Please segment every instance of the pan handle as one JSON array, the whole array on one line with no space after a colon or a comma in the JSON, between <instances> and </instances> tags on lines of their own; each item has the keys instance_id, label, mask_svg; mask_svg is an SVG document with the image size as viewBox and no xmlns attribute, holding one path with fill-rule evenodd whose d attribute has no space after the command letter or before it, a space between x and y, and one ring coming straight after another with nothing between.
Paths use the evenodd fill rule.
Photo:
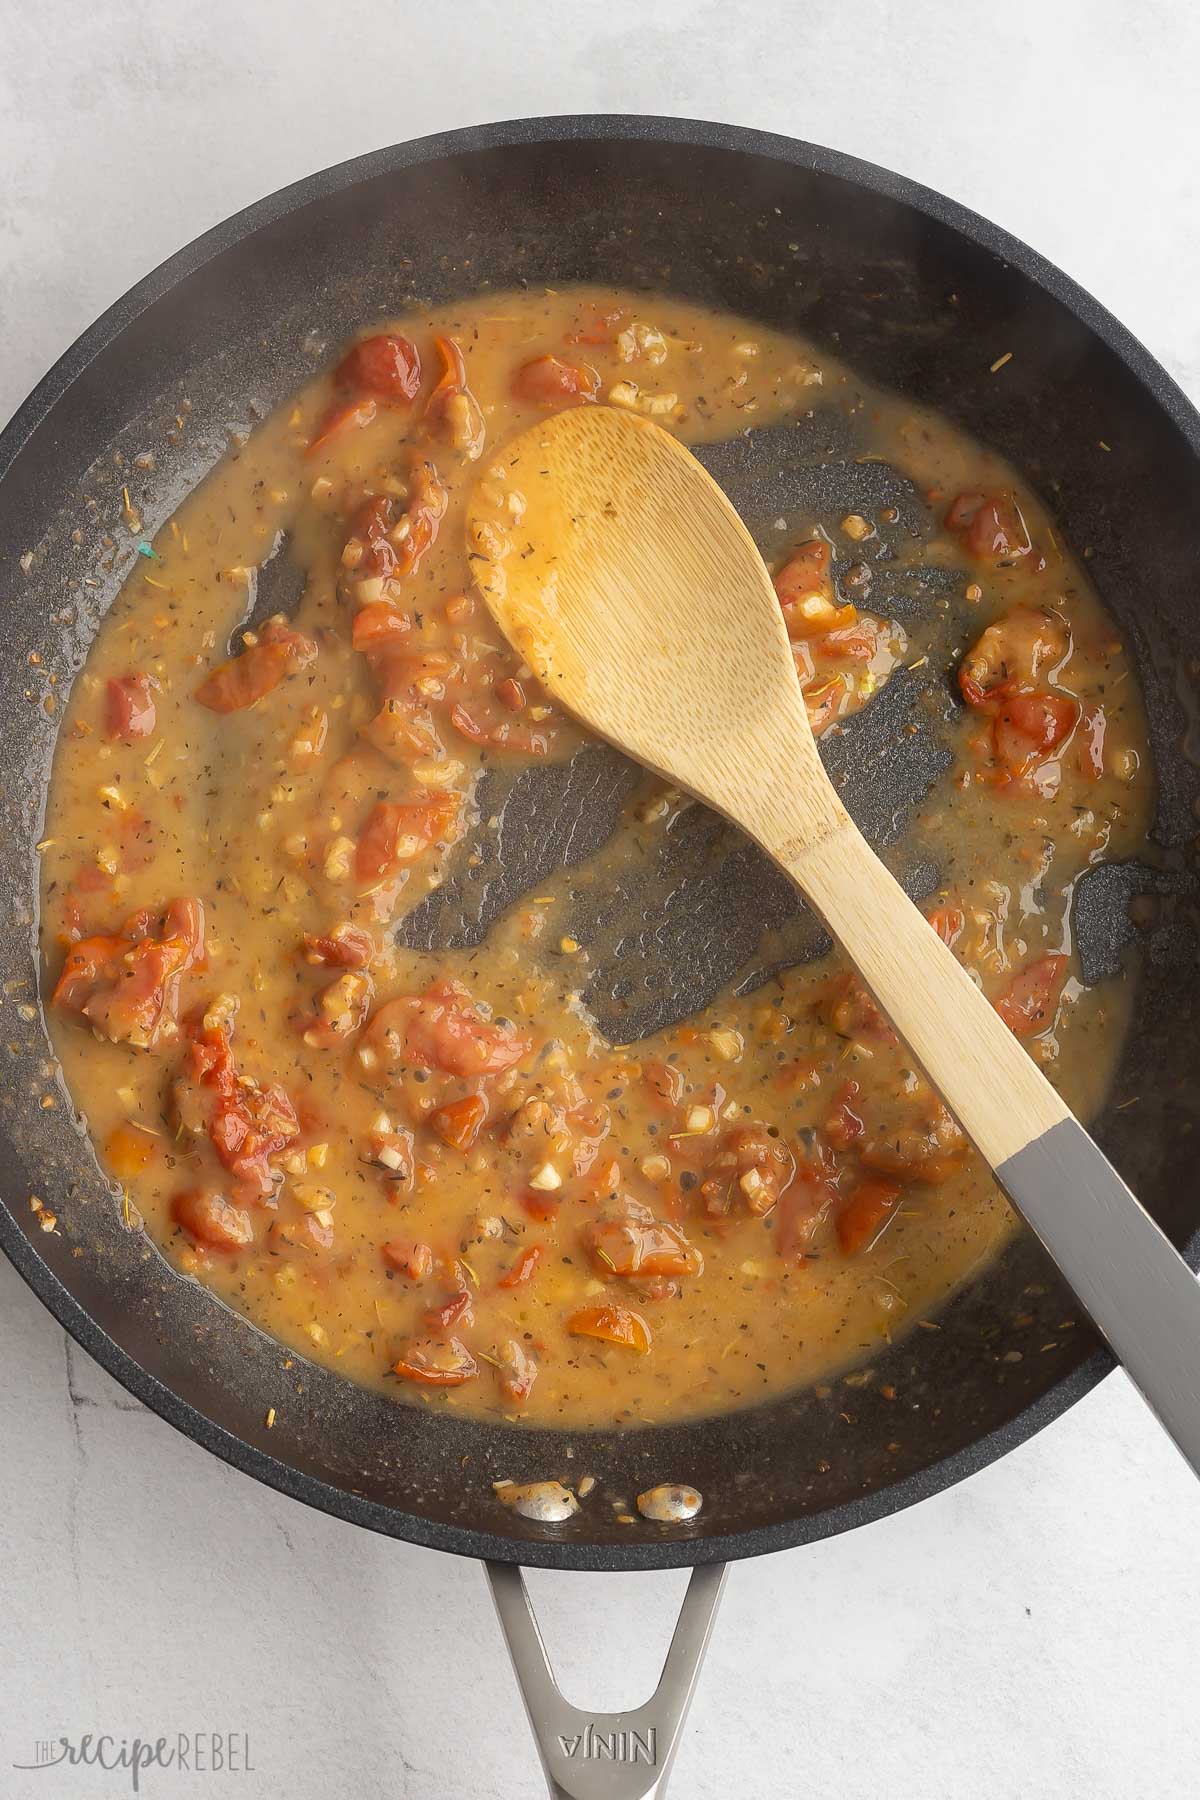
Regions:
<instances>
[{"instance_id":1,"label":"pan handle","mask_svg":"<svg viewBox=\"0 0 1200 1800\"><path fill-rule=\"evenodd\" d=\"M601 1714L579 1710L564 1699L556 1683L519 1565L490 1561L484 1565L553 1800L661 1800L698 1678L727 1572L725 1564L700 1565L693 1570L658 1685L651 1699L634 1711Z\"/></svg>"}]
</instances>

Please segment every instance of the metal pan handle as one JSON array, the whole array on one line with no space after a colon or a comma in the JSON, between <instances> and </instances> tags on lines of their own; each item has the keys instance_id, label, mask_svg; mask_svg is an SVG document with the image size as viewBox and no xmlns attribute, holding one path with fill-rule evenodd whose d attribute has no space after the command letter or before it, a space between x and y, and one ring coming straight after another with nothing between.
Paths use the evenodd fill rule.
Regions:
<instances>
[{"instance_id":1,"label":"metal pan handle","mask_svg":"<svg viewBox=\"0 0 1200 1800\"><path fill-rule=\"evenodd\" d=\"M702 1565L693 1570L657 1688L650 1700L634 1711L601 1714L583 1711L566 1702L556 1683L520 1567L511 1563L489 1562L484 1565L553 1800L661 1800L711 1633L727 1571L725 1564Z\"/></svg>"}]
</instances>

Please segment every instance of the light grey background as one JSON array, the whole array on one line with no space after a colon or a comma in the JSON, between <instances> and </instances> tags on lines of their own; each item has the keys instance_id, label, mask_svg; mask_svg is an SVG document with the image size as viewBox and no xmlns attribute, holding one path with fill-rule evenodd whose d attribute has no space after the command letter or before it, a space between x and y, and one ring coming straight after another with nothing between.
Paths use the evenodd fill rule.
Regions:
<instances>
[{"instance_id":1,"label":"light grey background","mask_svg":"<svg viewBox=\"0 0 1200 1800\"><path fill-rule=\"evenodd\" d=\"M619 0L425 3L132 0L0 0L0 417L105 305L178 245L280 184L383 143L484 119L579 110L685 113L774 128L878 160L940 188L1020 234L1106 301L1200 400L1200 12L1186 0L987 0L811 0L805 5ZM152 1800L236 1793L252 1800L524 1800L542 1789L478 1567L370 1537L282 1499L217 1463L131 1401L82 1356L4 1264L0 1266L0 1797L74 1800L129 1791L119 1775L14 1772L41 1736L227 1729L250 1732L253 1775L150 1778ZM1036 1440L967 1484L866 1532L734 1570L674 1783L679 1800L787 1800L807 1794L878 1800L1183 1800L1200 1786L1200 1491L1119 1376ZM540 1577L532 1585L571 1696L604 1706L645 1697L684 1577Z\"/></svg>"}]
</instances>

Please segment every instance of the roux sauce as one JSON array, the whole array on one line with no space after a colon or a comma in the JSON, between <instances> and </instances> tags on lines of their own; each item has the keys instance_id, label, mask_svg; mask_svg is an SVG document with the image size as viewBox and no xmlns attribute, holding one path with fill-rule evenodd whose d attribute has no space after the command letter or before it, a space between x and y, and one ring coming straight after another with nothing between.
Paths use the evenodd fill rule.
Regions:
<instances>
[{"instance_id":1,"label":"roux sauce","mask_svg":"<svg viewBox=\"0 0 1200 1800\"><path fill-rule=\"evenodd\" d=\"M332 396L327 375L271 416L180 508L116 600L70 698L56 757L44 848L43 951L53 980L69 943L186 895L204 903L208 960L182 977L181 1017L237 1001L232 1043L238 1074L283 1087L298 1112L299 1134L271 1160L273 1192L245 1205L254 1241L235 1251L205 1248L175 1222L179 1193L203 1188L244 1204L206 1137L179 1124L178 1081L188 1029L153 1050L107 1040L76 1015L51 1015L64 1076L120 1199L174 1262L288 1345L406 1400L569 1427L656 1421L747 1405L858 1363L928 1314L993 1258L1014 1221L973 1153L932 1181L902 1167L886 1225L874 1246L844 1254L835 1223L859 1176L845 1172L804 1250L782 1254L783 1208L752 1212L741 1167L720 1172L730 1210L713 1214L701 1198L727 1134L752 1123L803 1160L846 1094L869 1139L898 1140L930 1103L909 1057L836 985L846 968L836 952L635 1044L605 1043L583 1004L590 948L568 935L573 896L608 883L634 850L673 828L687 802L647 777L612 839L586 867L558 874L519 901L476 951L416 953L396 947L388 928L442 880L456 853L432 846L374 881L353 875L353 855L379 799L456 794L467 827L480 768L529 757L449 729L438 711L442 754L426 759L427 786L362 739L379 701L367 660L349 644L356 572L343 553L363 493L409 499L406 446L421 444L449 493L436 541L402 583L412 645L457 660L465 692L521 683L524 726L566 758L583 735L546 705L471 592L464 534L466 498L489 458L468 459L418 423L438 331L456 339L492 450L540 414L510 397L513 370L547 351L584 361L599 374L601 399L623 380L688 442L713 442L809 411L853 411L873 450L934 492L937 519L958 492L1012 490L1046 567L989 565L943 528L901 550L915 566L962 571L953 599L985 627L1023 604L1050 608L1068 645L1040 679L1057 693L1106 710L1101 767L1085 773L1080 726L1029 778L994 785L989 715L961 706L949 729L956 760L924 802L918 829L946 876L931 903L962 915L956 951L995 999L1036 959L1071 952L1070 893L1086 867L1145 845L1150 769L1136 677L1084 574L1010 470L941 420L872 390L808 344L674 301L576 292L493 297L398 322L428 367L420 398L308 449ZM389 1064L368 1024L325 1048L304 1041L335 968L313 967L297 947L344 920L374 939L371 1010L449 977L529 1043L510 1069L483 1082ZM305 584L292 624L319 645L315 661L246 709L220 715L197 703L195 690L252 609L260 571L284 537ZM1084 989L1072 961L1027 1046L1084 1119L1098 1108L1115 1063L1130 1004L1130 977ZM898 662L956 665L938 601L922 617L880 621L868 655L810 675L823 730L870 700ZM674 1281L618 1277L587 1237L617 1187L684 1236L705 1266ZM424 1387L391 1371L460 1288L469 1302L433 1335L458 1338L477 1367L461 1385ZM131 742L106 735L106 684L135 670L154 679L154 732ZM816 531L843 556L883 527L838 511L779 522L777 565ZM647 1353L568 1332L578 1310L611 1303L639 1314L653 1341ZM489 1112L482 1134L464 1152L422 1125L426 1107L484 1091ZM407 1186L367 1160L380 1119L415 1133L416 1175ZM503 1392L499 1367L511 1342L538 1367L523 1404ZM384 1264L382 1244L429 1245L435 1267L418 1280ZM565 339L621 308L606 341L563 348ZM534 1245L541 1253L527 1282L498 1285ZM870 607L869 586L842 583L834 600ZM530 1186L549 1163L561 1186Z\"/></svg>"}]
</instances>

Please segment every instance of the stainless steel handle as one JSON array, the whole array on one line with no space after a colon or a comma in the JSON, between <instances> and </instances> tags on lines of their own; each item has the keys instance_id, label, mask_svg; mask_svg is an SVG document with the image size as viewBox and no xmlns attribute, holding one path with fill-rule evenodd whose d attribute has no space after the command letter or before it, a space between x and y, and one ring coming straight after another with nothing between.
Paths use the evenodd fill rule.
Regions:
<instances>
[{"instance_id":1,"label":"stainless steel handle","mask_svg":"<svg viewBox=\"0 0 1200 1800\"><path fill-rule=\"evenodd\" d=\"M1054 1126L995 1169L997 1180L1039 1237L1084 1308L1194 1471L1200 1474L1200 1283L1084 1129L1072 1119Z\"/></svg>"},{"instance_id":2,"label":"stainless steel handle","mask_svg":"<svg viewBox=\"0 0 1200 1800\"><path fill-rule=\"evenodd\" d=\"M486 1571L553 1800L661 1800L697 1682L727 1572L726 1564L700 1565L693 1570L657 1689L649 1701L634 1711L601 1714L582 1711L565 1700L556 1683L520 1567L511 1564L488 1561Z\"/></svg>"}]
</instances>

